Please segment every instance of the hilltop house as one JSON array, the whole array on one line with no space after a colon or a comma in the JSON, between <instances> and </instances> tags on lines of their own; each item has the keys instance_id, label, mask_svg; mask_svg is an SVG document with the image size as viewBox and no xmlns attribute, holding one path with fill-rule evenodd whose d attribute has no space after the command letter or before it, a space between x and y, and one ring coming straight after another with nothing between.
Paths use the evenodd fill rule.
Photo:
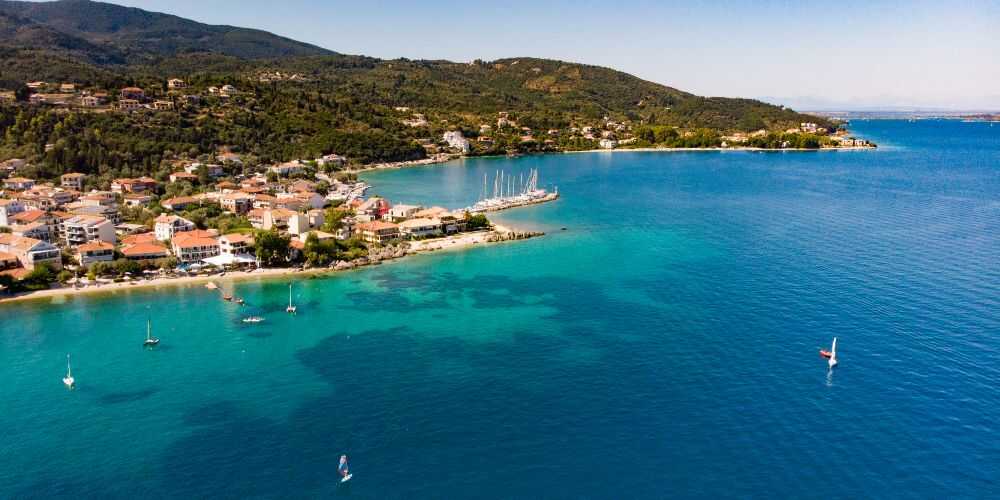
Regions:
<instances>
[{"instance_id":1,"label":"hilltop house","mask_svg":"<svg viewBox=\"0 0 1000 500\"><path fill-rule=\"evenodd\" d=\"M233 192L220 196L219 202L224 211L240 215L245 214L250 210L253 205L254 199L252 195L242 192Z\"/></svg>"},{"instance_id":2,"label":"hilltop house","mask_svg":"<svg viewBox=\"0 0 1000 500\"><path fill-rule=\"evenodd\" d=\"M120 100L130 100L141 101L146 97L142 88L134 87L127 87L120 90Z\"/></svg>"},{"instance_id":3,"label":"hilltop house","mask_svg":"<svg viewBox=\"0 0 1000 500\"><path fill-rule=\"evenodd\" d=\"M157 183L154 179L147 177L143 177L135 179L123 178L113 180L111 187L112 192L117 193L141 193L149 191L156 191Z\"/></svg>"},{"instance_id":4,"label":"hilltop house","mask_svg":"<svg viewBox=\"0 0 1000 500\"><path fill-rule=\"evenodd\" d=\"M78 191L82 191L85 174L79 173L68 173L62 175L60 178L60 186L67 189L72 189Z\"/></svg>"},{"instance_id":5,"label":"hilltop house","mask_svg":"<svg viewBox=\"0 0 1000 500\"><path fill-rule=\"evenodd\" d=\"M304 165L298 159L293 161L287 162L276 165L272 165L268 170L280 176L288 176L302 173L304 170Z\"/></svg>"},{"instance_id":6,"label":"hilltop house","mask_svg":"<svg viewBox=\"0 0 1000 500\"><path fill-rule=\"evenodd\" d=\"M446 132L443 135L443 140L451 147L465 154L469 153L471 150L470 142L465 138L460 130L455 130Z\"/></svg>"},{"instance_id":7,"label":"hilltop house","mask_svg":"<svg viewBox=\"0 0 1000 500\"><path fill-rule=\"evenodd\" d=\"M30 189L35 186L35 180L21 177L11 177L3 180L4 189L10 189L16 191L22 191Z\"/></svg>"},{"instance_id":8,"label":"hilltop house","mask_svg":"<svg viewBox=\"0 0 1000 500\"><path fill-rule=\"evenodd\" d=\"M10 224L10 218L19 213L25 210L24 204L17 200L4 199L0 199L0 227L9 226Z\"/></svg>"},{"instance_id":9,"label":"hilltop house","mask_svg":"<svg viewBox=\"0 0 1000 500\"><path fill-rule=\"evenodd\" d=\"M193 197L187 196L180 197L175 197L160 201L160 205L168 210L177 211L183 210L189 206L199 204L199 200Z\"/></svg>"},{"instance_id":10,"label":"hilltop house","mask_svg":"<svg viewBox=\"0 0 1000 500\"><path fill-rule=\"evenodd\" d=\"M198 176L194 174L185 172L175 172L170 174L169 179L170 183L174 183L182 181L193 183L198 182Z\"/></svg>"}]
</instances>

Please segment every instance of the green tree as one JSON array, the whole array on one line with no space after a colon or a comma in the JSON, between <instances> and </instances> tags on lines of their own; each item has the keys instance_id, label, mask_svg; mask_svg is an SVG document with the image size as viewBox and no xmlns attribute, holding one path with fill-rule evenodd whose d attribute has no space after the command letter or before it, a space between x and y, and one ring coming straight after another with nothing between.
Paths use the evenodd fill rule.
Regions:
<instances>
[{"instance_id":1,"label":"green tree","mask_svg":"<svg viewBox=\"0 0 1000 500\"><path fill-rule=\"evenodd\" d=\"M490 222L484 214L478 214L472 215L467 212L465 217L466 225L466 229L470 231L481 229L490 228Z\"/></svg>"},{"instance_id":2,"label":"green tree","mask_svg":"<svg viewBox=\"0 0 1000 500\"><path fill-rule=\"evenodd\" d=\"M321 229L326 232L333 233L344 226L343 219L350 213L346 209L335 207L331 207L325 211L324 223Z\"/></svg>"},{"instance_id":3,"label":"green tree","mask_svg":"<svg viewBox=\"0 0 1000 500\"><path fill-rule=\"evenodd\" d=\"M203 186L208 186L211 182L211 177L208 170L207 166L204 164L200 164L197 169L196 172L198 179L199 184Z\"/></svg>"},{"instance_id":4,"label":"green tree","mask_svg":"<svg viewBox=\"0 0 1000 500\"><path fill-rule=\"evenodd\" d=\"M49 265L45 264L39 264L23 278L21 279L21 283L26 290L41 290L48 289L51 283L56 281L57 275Z\"/></svg>"},{"instance_id":5,"label":"green tree","mask_svg":"<svg viewBox=\"0 0 1000 500\"><path fill-rule=\"evenodd\" d=\"M338 252L338 248L335 241L329 240L321 241L313 231L307 237L304 246L303 254L308 265L318 267L329 265L337 256Z\"/></svg>"},{"instance_id":6,"label":"green tree","mask_svg":"<svg viewBox=\"0 0 1000 500\"><path fill-rule=\"evenodd\" d=\"M288 259L291 238L274 230L263 230L256 232L254 236L255 242L255 254L262 264L269 267L275 267L286 263Z\"/></svg>"}]
</instances>

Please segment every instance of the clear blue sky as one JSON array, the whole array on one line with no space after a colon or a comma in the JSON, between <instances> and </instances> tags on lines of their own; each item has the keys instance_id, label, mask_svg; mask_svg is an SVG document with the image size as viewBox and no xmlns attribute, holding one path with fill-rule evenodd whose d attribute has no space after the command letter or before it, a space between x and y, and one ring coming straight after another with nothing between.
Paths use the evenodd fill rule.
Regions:
<instances>
[{"instance_id":1,"label":"clear blue sky","mask_svg":"<svg viewBox=\"0 0 1000 500\"><path fill-rule=\"evenodd\" d=\"M813 2L781 1L735 2L574 1L428 2L383 1L255 0L113 0L117 3L173 14L208 23L259 28L341 52L389 58L402 57L464 61L528 55L610 66L657 82L705 95L777 97L794 102L799 97L845 103L909 104L956 107L1000 107L1000 1L841 1Z\"/></svg>"}]
</instances>

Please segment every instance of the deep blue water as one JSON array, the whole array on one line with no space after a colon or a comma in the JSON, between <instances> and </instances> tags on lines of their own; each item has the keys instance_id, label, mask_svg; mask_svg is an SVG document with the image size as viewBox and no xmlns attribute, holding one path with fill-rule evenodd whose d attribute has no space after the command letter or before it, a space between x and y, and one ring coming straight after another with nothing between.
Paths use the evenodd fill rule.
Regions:
<instances>
[{"instance_id":1,"label":"deep blue water","mask_svg":"<svg viewBox=\"0 0 1000 500\"><path fill-rule=\"evenodd\" d=\"M797 153L611 153L469 160L441 166L368 174L375 191L393 200L458 207L476 201L485 172L540 169L542 184L558 185L562 200L497 215L507 225L549 231L545 238L432 255L296 284L297 317L285 316L286 282L241 283L234 290L268 321L253 327L238 322L243 312L200 286L0 307L0 498L43 497L82 498L362 498L997 497L1000 490L1000 128L974 122L855 122L854 131L883 145L878 151ZM816 352L837 335L840 366L831 374ZM78 389L67 392L60 382L66 352L73 352ZM148 315L164 344L150 353L139 347ZM335 466L341 452L351 455L355 480L336 484Z\"/></svg>"}]
</instances>

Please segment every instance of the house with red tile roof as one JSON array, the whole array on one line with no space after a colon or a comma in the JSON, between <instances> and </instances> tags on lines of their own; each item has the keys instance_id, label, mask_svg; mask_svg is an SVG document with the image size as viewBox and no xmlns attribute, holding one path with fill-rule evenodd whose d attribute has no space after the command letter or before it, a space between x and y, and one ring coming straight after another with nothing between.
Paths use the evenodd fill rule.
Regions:
<instances>
[{"instance_id":1,"label":"house with red tile roof","mask_svg":"<svg viewBox=\"0 0 1000 500\"><path fill-rule=\"evenodd\" d=\"M149 242L141 242L122 247L121 252L126 259L140 261L154 260L169 257L169 253L166 247L161 244Z\"/></svg>"},{"instance_id":2,"label":"house with red tile roof","mask_svg":"<svg viewBox=\"0 0 1000 500\"><path fill-rule=\"evenodd\" d=\"M114 260L114 251L115 247L113 244L101 241L95 241L80 245L76 249L76 258L82 267L88 267L99 262L110 262Z\"/></svg>"}]
</instances>

